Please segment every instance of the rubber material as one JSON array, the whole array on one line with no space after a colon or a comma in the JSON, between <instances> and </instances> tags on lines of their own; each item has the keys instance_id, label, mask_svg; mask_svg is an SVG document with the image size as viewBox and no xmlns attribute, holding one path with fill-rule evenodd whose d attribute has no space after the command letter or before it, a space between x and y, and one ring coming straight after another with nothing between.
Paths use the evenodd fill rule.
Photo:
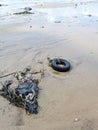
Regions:
<instances>
[{"instance_id":1,"label":"rubber material","mask_svg":"<svg viewBox=\"0 0 98 130\"><path fill-rule=\"evenodd\" d=\"M63 59L53 59L51 63L52 68L57 71L62 72L66 72L70 70L71 66L69 62L67 60Z\"/></svg>"}]
</instances>

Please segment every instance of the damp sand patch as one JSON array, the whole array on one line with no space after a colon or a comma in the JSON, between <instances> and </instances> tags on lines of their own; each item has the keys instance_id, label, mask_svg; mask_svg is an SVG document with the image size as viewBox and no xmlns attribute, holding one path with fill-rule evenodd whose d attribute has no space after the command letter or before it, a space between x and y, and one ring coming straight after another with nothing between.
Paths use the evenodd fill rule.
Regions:
<instances>
[{"instance_id":1,"label":"damp sand patch","mask_svg":"<svg viewBox=\"0 0 98 130\"><path fill-rule=\"evenodd\" d=\"M71 7L75 6L75 4L73 3L61 3L57 2L59 3L55 3L51 2L53 3L46 3L35 5L34 4L33 8L58 8Z\"/></svg>"}]
</instances>

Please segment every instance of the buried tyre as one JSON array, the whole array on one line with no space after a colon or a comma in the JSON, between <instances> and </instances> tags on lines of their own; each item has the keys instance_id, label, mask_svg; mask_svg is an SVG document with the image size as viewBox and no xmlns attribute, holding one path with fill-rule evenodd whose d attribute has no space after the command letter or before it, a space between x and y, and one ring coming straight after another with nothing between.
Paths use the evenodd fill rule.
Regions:
<instances>
[{"instance_id":1,"label":"buried tyre","mask_svg":"<svg viewBox=\"0 0 98 130\"><path fill-rule=\"evenodd\" d=\"M69 62L67 60L63 59L53 59L51 63L52 68L57 71L62 72L66 72L70 70L71 66Z\"/></svg>"}]
</instances>

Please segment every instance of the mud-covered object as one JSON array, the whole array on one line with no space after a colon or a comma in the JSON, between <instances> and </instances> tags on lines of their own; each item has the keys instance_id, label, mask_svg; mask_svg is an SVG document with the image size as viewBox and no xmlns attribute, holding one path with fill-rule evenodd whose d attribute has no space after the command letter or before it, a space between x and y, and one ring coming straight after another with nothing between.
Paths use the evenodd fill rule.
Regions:
<instances>
[{"instance_id":1,"label":"mud-covered object","mask_svg":"<svg viewBox=\"0 0 98 130\"><path fill-rule=\"evenodd\" d=\"M39 91L39 88L36 83L32 82L28 81L30 82L26 82L18 86L17 90L16 88L16 93L22 98L25 103L25 108L29 113L33 113L37 114L38 112L38 104L37 100Z\"/></svg>"},{"instance_id":2,"label":"mud-covered object","mask_svg":"<svg viewBox=\"0 0 98 130\"><path fill-rule=\"evenodd\" d=\"M15 15L25 15L30 14L34 14L34 12L32 12L25 10L25 11L13 13Z\"/></svg>"},{"instance_id":3,"label":"mud-covered object","mask_svg":"<svg viewBox=\"0 0 98 130\"><path fill-rule=\"evenodd\" d=\"M55 70L61 72L65 72L69 71L71 67L70 63L66 60L61 58L56 58L52 60L51 63L51 67Z\"/></svg>"},{"instance_id":4,"label":"mud-covered object","mask_svg":"<svg viewBox=\"0 0 98 130\"><path fill-rule=\"evenodd\" d=\"M17 106L17 107L21 107L26 109L26 112L34 114L37 114L38 112L38 99L39 87L37 86L38 84L39 83L35 80L30 80L32 81L25 82L19 85L16 89L12 90L10 87L11 83L13 82L9 81L6 81L3 85L2 83L3 87L0 91L0 95L1 95L6 98L6 99L10 101L10 103L11 103Z\"/></svg>"}]
</instances>

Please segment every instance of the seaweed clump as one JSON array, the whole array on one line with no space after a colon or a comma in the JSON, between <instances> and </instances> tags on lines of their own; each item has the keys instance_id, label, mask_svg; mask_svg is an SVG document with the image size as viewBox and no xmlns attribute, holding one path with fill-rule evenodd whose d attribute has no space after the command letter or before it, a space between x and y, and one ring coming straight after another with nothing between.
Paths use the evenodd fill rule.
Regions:
<instances>
[{"instance_id":1,"label":"seaweed clump","mask_svg":"<svg viewBox=\"0 0 98 130\"><path fill-rule=\"evenodd\" d=\"M14 15L19 15L30 14L34 14L34 13L27 11L24 11L20 12L14 13Z\"/></svg>"},{"instance_id":2,"label":"seaweed clump","mask_svg":"<svg viewBox=\"0 0 98 130\"><path fill-rule=\"evenodd\" d=\"M7 80L3 83L2 84L2 89L0 91L0 95L7 99L10 103L18 107L24 108L25 109L27 113L37 114L38 112L39 105L38 104L38 98L39 90L38 83L39 83L37 79L33 79L32 76L32 74L30 72L30 68L26 68L25 71L18 72L14 74L14 75L18 81L19 83L17 87L13 89L12 90L11 86L13 83L13 81L11 80Z\"/></svg>"},{"instance_id":3,"label":"seaweed clump","mask_svg":"<svg viewBox=\"0 0 98 130\"><path fill-rule=\"evenodd\" d=\"M14 13L14 15L23 15L30 14L34 14L34 12L29 12L33 9L30 7L25 7L24 10L25 11L19 12Z\"/></svg>"}]
</instances>

